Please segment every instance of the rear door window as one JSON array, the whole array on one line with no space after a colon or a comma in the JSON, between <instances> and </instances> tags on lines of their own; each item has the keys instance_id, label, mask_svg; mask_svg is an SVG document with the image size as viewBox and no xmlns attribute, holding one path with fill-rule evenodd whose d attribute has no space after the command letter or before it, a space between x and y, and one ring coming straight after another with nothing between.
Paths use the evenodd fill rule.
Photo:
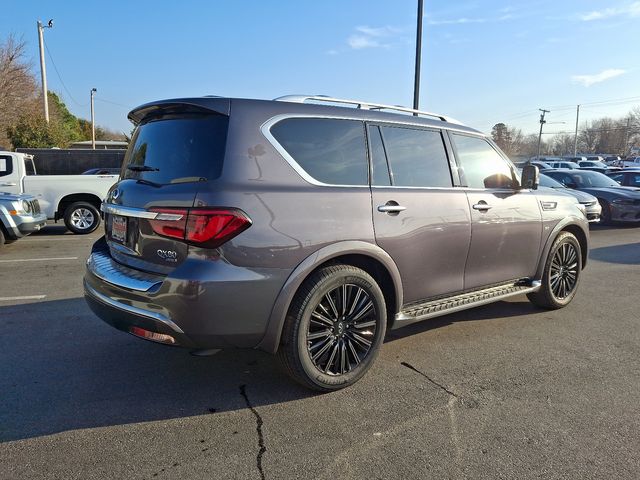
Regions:
<instances>
[{"instance_id":1,"label":"rear door window","mask_svg":"<svg viewBox=\"0 0 640 480\"><path fill-rule=\"evenodd\" d=\"M363 121L322 118L288 118L277 123L271 127L270 132L276 140L292 158L304 171L308 175L318 182L334 185L368 185L368 168Z\"/></svg>"},{"instance_id":2,"label":"rear door window","mask_svg":"<svg viewBox=\"0 0 640 480\"><path fill-rule=\"evenodd\" d=\"M189 115L160 117L143 123L137 128L123 162L129 167L125 171L124 177L148 181L159 185L175 183L212 180L218 178L221 174L225 149L228 124L228 117L221 115Z\"/></svg>"},{"instance_id":3,"label":"rear door window","mask_svg":"<svg viewBox=\"0 0 640 480\"><path fill-rule=\"evenodd\" d=\"M380 128L394 186L421 187L452 187L451 173L442 135L439 131L400 127L382 126Z\"/></svg>"}]
</instances>

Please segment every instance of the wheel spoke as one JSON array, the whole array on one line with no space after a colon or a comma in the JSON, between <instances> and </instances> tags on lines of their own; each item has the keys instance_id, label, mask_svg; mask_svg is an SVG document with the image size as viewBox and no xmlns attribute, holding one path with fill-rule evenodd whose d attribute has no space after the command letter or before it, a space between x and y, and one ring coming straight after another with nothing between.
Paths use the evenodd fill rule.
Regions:
<instances>
[{"instance_id":1,"label":"wheel spoke","mask_svg":"<svg viewBox=\"0 0 640 480\"><path fill-rule=\"evenodd\" d=\"M334 300L331 297L331 291L324 296L327 300L333 313L335 319L336 317L336 320L339 316Z\"/></svg>"},{"instance_id":2,"label":"wheel spoke","mask_svg":"<svg viewBox=\"0 0 640 480\"><path fill-rule=\"evenodd\" d=\"M373 306L373 302L369 299L364 306L353 316L352 320L353 322L357 322L357 320L363 317Z\"/></svg>"},{"instance_id":3,"label":"wheel spoke","mask_svg":"<svg viewBox=\"0 0 640 480\"><path fill-rule=\"evenodd\" d=\"M329 337L324 346L313 355L312 360L316 360L332 346L335 342Z\"/></svg>"},{"instance_id":4,"label":"wheel spoke","mask_svg":"<svg viewBox=\"0 0 640 480\"><path fill-rule=\"evenodd\" d=\"M347 337L346 341L348 345L349 349L354 360L357 366L360 362L360 358L356 351L350 338Z\"/></svg>"},{"instance_id":5,"label":"wheel spoke","mask_svg":"<svg viewBox=\"0 0 640 480\"><path fill-rule=\"evenodd\" d=\"M311 313L312 317L329 326L333 326L333 321L316 311L315 311Z\"/></svg>"},{"instance_id":6,"label":"wheel spoke","mask_svg":"<svg viewBox=\"0 0 640 480\"><path fill-rule=\"evenodd\" d=\"M358 304L358 303L363 292L362 288L361 290L358 286L356 294L352 302L351 301L351 306L349 311L347 316L351 316L353 314L354 310Z\"/></svg>"},{"instance_id":7,"label":"wheel spoke","mask_svg":"<svg viewBox=\"0 0 640 480\"><path fill-rule=\"evenodd\" d=\"M358 329L366 328L375 326L377 322L375 321L377 320L371 320L371 321L359 323L354 323L354 327Z\"/></svg>"},{"instance_id":8,"label":"wheel spoke","mask_svg":"<svg viewBox=\"0 0 640 480\"><path fill-rule=\"evenodd\" d=\"M343 374L347 371L349 370L348 367L348 362L346 356L346 348L343 340L341 343L340 341L340 373Z\"/></svg>"},{"instance_id":9,"label":"wheel spoke","mask_svg":"<svg viewBox=\"0 0 640 480\"><path fill-rule=\"evenodd\" d=\"M327 330L317 331L319 332L309 333L307 336L307 340L315 340L321 338L325 338L331 335L331 330L329 329L325 329Z\"/></svg>"},{"instance_id":10,"label":"wheel spoke","mask_svg":"<svg viewBox=\"0 0 640 480\"><path fill-rule=\"evenodd\" d=\"M332 350L329 360L328 360L324 370L325 373L328 373L329 370L334 361L338 348L338 343L334 341L334 347Z\"/></svg>"}]
</instances>

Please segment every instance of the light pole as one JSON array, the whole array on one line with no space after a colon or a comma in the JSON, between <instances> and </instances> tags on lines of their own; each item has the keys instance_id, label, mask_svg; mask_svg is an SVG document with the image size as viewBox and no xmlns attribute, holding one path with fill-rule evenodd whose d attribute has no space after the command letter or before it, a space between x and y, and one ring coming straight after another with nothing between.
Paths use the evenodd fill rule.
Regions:
<instances>
[{"instance_id":1,"label":"light pole","mask_svg":"<svg viewBox=\"0 0 640 480\"><path fill-rule=\"evenodd\" d=\"M416 39L415 73L414 76L414 88L413 109L418 111L419 105L420 70L421 60L422 36L423 12L423 0L418 0L417 24Z\"/></svg>"},{"instance_id":2,"label":"light pole","mask_svg":"<svg viewBox=\"0 0 640 480\"><path fill-rule=\"evenodd\" d=\"M577 105L576 118L575 130L574 137L574 150L573 155L576 156L577 154L577 141L578 129L579 117L580 105Z\"/></svg>"},{"instance_id":3,"label":"light pole","mask_svg":"<svg viewBox=\"0 0 640 480\"><path fill-rule=\"evenodd\" d=\"M97 89L96 88L92 88L90 92L90 98L91 118L92 140L92 149L96 150L95 149L95 124L94 103L94 96L97 91Z\"/></svg>"},{"instance_id":4,"label":"light pole","mask_svg":"<svg viewBox=\"0 0 640 480\"><path fill-rule=\"evenodd\" d=\"M53 28L53 21L54 20L50 19L45 27L40 20L37 21L38 35L39 42L40 64L41 70L42 88L44 115L47 125L49 122L49 112L48 103L47 88L46 71L44 49L44 43L43 34L44 28Z\"/></svg>"},{"instance_id":5,"label":"light pole","mask_svg":"<svg viewBox=\"0 0 640 480\"><path fill-rule=\"evenodd\" d=\"M537 155L536 160L539 160L540 154L541 142L541 138L543 126L546 122L544 118L546 113L550 113L550 111L548 110L543 109L539 109L542 113L541 112L539 123L540 121L540 128L538 141L537 150Z\"/></svg>"}]
</instances>

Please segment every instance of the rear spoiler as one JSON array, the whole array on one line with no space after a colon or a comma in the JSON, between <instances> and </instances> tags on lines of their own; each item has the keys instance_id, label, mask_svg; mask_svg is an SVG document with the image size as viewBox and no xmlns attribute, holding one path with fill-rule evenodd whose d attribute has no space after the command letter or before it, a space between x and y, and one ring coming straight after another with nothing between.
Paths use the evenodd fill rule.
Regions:
<instances>
[{"instance_id":1,"label":"rear spoiler","mask_svg":"<svg viewBox=\"0 0 640 480\"><path fill-rule=\"evenodd\" d=\"M205 97L174 99L163 100L144 104L130 111L127 118L135 125L139 125L147 116L158 114L187 113L215 113L229 116L231 100L228 98L209 96L211 97Z\"/></svg>"}]
</instances>

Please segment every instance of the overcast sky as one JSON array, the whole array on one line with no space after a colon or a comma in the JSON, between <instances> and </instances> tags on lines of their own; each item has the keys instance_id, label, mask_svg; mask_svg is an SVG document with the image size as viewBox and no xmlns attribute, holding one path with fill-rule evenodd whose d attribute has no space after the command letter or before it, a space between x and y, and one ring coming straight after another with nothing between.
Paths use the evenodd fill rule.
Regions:
<instances>
[{"instance_id":1,"label":"overcast sky","mask_svg":"<svg viewBox=\"0 0 640 480\"><path fill-rule=\"evenodd\" d=\"M128 132L127 112L136 105L157 99L208 94L266 99L293 93L321 94L410 106L412 102L416 11L416 0L231 1L132 1L112 0L105 2L4 0L0 20L3 40L11 32L26 39L35 74L39 74L36 20L54 18L54 28L45 32L49 89L58 92L75 115L89 118L89 89L96 87L96 121L101 125ZM526 133L538 131L538 108L549 108L547 131L574 130L575 105L580 102L582 118L623 115L640 101L639 63L640 1L541 0L515 3L502 0L473 1L425 0L424 43L420 108L446 114L487 132L499 121L522 128Z\"/></svg>"}]
</instances>

